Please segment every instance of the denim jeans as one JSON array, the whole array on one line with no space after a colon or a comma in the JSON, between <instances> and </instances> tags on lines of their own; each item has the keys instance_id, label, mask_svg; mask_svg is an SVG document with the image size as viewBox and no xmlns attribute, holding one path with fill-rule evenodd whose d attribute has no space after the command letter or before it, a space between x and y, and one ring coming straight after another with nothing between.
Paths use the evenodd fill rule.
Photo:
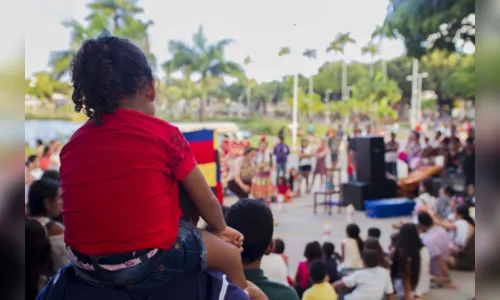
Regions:
<instances>
[{"instance_id":1,"label":"denim jeans","mask_svg":"<svg viewBox=\"0 0 500 300\"><path fill-rule=\"evenodd\" d=\"M279 178L282 177L286 177L287 165L286 163L277 163L276 166L276 184L278 184Z\"/></svg>"},{"instance_id":2,"label":"denim jeans","mask_svg":"<svg viewBox=\"0 0 500 300\"><path fill-rule=\"evenodd\" d=\"M148 259L146 255L139 256L141 263L135 266L115 271L109 271L105 270L97 271L92 271L83 269L73 264L76 274L84 281L94 286L101 287L121 287L130 290L137 290L151 292L156 290L171 279L188 272L197 272L206 269L206 251L200 231L192 225L182 220L179 222L179 230L177 239L173 246L169 249L160 249L155 255ZM97 261L104 258L98 256ZM104 257L109 257L114 254L111 254Z\"/></svg>"}]
</instances>

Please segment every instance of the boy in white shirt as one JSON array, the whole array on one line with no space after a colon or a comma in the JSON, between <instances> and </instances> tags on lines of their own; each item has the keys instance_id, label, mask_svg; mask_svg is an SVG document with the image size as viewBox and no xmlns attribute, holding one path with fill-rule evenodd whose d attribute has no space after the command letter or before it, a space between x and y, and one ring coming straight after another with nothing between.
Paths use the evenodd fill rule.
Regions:
<instances>
[{"instance_id":1,"label":"boy in white shirt","mask_svg":"<svg viewBox=\"0 0 500 300\"><path fill-rule=\"evenodd\" d=\"M380 257L378 251L370 249L363 251L363 262L366 268L357 270L332 284L334 288L346 289L355 288L352 292L344 296L344 300L380 300L385 295L387 300L393 300L392 294L394 293L391 278L388 270L378 266Z\"/></svg>"}]
</instances>

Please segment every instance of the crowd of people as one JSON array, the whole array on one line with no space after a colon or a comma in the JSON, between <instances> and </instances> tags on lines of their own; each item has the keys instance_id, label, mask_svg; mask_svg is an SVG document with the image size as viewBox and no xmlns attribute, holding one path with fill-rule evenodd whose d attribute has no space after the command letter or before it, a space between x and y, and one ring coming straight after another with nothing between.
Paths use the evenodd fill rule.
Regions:
<instances>
[{"instance_id":1,"label":"crowd of people","mask_svg":"<svg viewBox=\"0 0 500 300\"><path fill-rule=\"evenodd\" d=\"M336 169L344 132L340 126L316 141L312 127L302 136L298 166L289 167L290 148L285 144L284 130L280 131L279 142L270 149L266 138L261 139L256 149L248 145L239 149L238 157L232 157L227 173L227 188L240 199L230 207L222 207L206 182L189 145L180 131L169 123L154 117L156 89L152 70L143 52L129 41L112 36L107 31L98 38L85 41L71 62L74 106L90 118L71 138L60 152L57 140L46 146L40 141L34 154L26 159L26 299L207 299L315 299L378 300L402 296L404 300L421 298L428 292L431 284L453 288L449 268L473 269L474 221L470 209L475 203L472 187L469 196L461 199L452 186L444 186L439 197L434 196L427 181L422 182L415 212L415 223L393 224L398 232L391 236L392 244L385 250L379 241L382 231L371 227L363 240L360 228L354 223L348 224L337 254L334 243L309 242L304 249L304 261L298 264L295 276L290 278L284 240L273 239L275 222L269 203L275 198L286 200L302 193L301 184L305 183L305 195L309 194L318 174L321 186L333 186L332 171ZM452 133L442 141L447 173L472 168L466 160L473 152L473 140L468 139L463 151ZM426 158L427 150L420 148L419 135L414 133L405 149L410 169L415 158ZM353 142L348 142L348 170L351 180L355 180L356 149ZM372 134L368 125L363 133L356 127L348 141L357 134ZM393 134L389 149L394 152L396 140ZM201 217L207 224L206 228L197 228ZM394 167L388 164L387 173L392 175ZM332 164L327 168L326 158L329 154ZM221 157L221 165L227 164L226 157ZM276 178L272 178L273 168L278 172ZM473 177L466 180L473 186Z\"/></svg>"}]
</instances>

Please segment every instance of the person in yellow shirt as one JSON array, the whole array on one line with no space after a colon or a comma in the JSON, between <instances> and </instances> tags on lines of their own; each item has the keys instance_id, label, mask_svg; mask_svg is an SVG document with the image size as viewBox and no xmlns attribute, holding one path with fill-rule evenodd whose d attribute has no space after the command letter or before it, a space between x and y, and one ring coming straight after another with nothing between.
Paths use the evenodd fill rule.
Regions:
<instances>
[{"instance_id":1,"label":"person in yellow shirt","mask_svg":"<svg viewBox=\"0 0 500 300\"><path fill-rule=\"evenodd\" d=\"M310 277L313 283L312 287L306 290L303 295L302 300L337 300L337 295L331 284L330 285L329 280L324 264L320 261L315 261L310 265L309 272Z\"/></svg>"}]
</instances>

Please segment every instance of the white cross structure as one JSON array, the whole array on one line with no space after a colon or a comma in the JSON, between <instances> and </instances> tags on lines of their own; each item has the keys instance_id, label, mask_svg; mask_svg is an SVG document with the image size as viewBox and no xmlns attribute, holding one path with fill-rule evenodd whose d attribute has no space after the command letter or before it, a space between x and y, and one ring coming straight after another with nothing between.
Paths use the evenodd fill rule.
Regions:
<instances>
[{"instance_id":1,"label":"white cross structure","mask_svg":"<svg viewBox=\"0 0 500 300\"><path fill-rule=\"evenodd\" d=\"M410 127L414 130L415 126L421 122L421 113L422 79L428 77L428 72L418 73L419 64L417 59L413 59L413 66L412 75L406 77L406 81L412 81L412 93L410 113L409 120L410 118Z\"/></svg>"}]
</instances>

